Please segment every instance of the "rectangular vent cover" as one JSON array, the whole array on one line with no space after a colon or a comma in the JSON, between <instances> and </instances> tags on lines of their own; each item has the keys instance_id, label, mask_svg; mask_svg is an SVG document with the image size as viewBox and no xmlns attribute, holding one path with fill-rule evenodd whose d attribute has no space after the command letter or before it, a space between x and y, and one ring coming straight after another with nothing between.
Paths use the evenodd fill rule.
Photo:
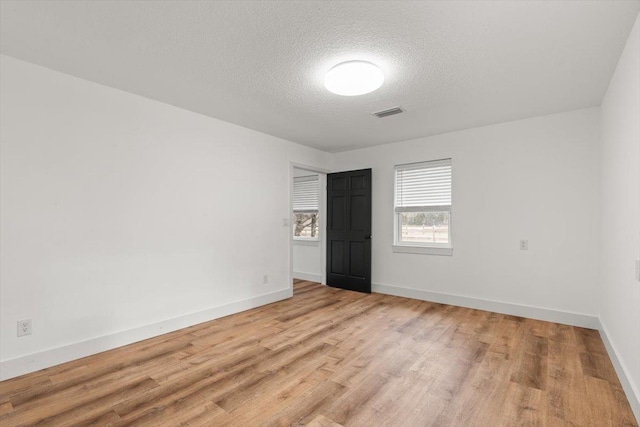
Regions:
<instances>
[{"instance_id":1,"label":"rectangular vent cover","mask_svg":"<svg viewBox=\"0 0 640 427\"><path fill-rule=\"evenodd\" d=\"M401 113L405 110L399 107L394 107L392 108L372 113L372 115L374 115L379 118L382 118Z\"/></svg>"}]
</instances>

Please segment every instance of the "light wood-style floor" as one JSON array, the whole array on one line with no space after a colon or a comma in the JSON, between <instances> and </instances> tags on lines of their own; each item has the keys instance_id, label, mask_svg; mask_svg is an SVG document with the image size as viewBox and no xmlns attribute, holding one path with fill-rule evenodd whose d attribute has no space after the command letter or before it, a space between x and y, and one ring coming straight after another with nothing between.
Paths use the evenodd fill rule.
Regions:
<instances>
[{"instance_id":1,"label":"light wood-style floor","mask_svg":"<svg viewBox=\"0 0 640 427\"><path fill-rule=\"evenodd\" d=\"M165 335L0 383L0 425L4 427L23 425L82 426L86 425L207 426L229 425L238 426L485 426L637 426L636 422L597 331L379 294L364 295L330 288L309 282L296 282L294 298Z\"/></svg>"}]
</instances>

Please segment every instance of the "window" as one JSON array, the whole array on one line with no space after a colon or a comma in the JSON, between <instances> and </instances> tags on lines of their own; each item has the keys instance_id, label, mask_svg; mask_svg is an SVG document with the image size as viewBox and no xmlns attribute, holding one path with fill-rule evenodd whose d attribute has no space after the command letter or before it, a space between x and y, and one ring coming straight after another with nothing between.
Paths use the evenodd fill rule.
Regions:
<instances>
[{"instance_id":1,"label":"window","mask_svg":"<svg viewBox=\"0 0 640 427\"><path fill-rule=\"evenodd\" d=\"M313 176L295 177L293 185L293 214L294 218L293 225L293 233L294 239L307 240L318 240L319 226L319 178L317 174Z\"/></svg>"},{"instance_id":2,"label":"window","mask_svg":"<svg viewBox=\"0 0 640 427\"><path fill-rule=\"evenodd\" d=\"M451 159L399 165L395 169L395 240L394 251L399 252L428 253L446 255L451 255L452 242L451 237L452 164Z\"/></svg>"}]
</instances>

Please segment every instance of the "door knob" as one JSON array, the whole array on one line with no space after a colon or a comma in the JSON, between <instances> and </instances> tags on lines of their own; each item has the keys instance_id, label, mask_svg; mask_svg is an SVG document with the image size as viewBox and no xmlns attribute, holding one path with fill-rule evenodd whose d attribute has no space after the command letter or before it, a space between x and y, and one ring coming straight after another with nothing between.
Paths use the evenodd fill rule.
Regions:
<instances>
[{"instance_id":1,"label":"door knob","mask_svg":"<svg viewBox=\"0 0 640 427\"><path fill-rule=\"evenodd\" d=\"M367 235L369 236L365 236L365 239L372 239L372 235Z\"/></svg>"}]
</instances>

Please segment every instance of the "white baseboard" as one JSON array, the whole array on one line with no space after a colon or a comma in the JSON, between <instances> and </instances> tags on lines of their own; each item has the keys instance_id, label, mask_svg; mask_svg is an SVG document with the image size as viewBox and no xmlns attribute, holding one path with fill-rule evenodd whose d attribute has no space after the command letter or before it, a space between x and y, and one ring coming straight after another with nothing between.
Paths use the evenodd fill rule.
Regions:
<instances>
[{"instance_id":1,"label":"white baseboard","mask_svg":"<svg viewBox=\"0 0 640 427\"><path fill-rule=\"evenodd\" d=\"M9 360L0 362L0 381L37 371L42 369L88 356L150 338L187 327L278 301L288 298L292 296L292 288L270 293L188 314L148 325L55 348Z\"/></svg>"},{"instance_id":2,"label":"white baseboard","mask_svg":"<svg viewBox=\"0 0 640 427\"><path fill-rule=\"evenodd\" d=\"M372 284L372 291L380 293L458 306L535 319L576 326L594 329L598 329L600 324L598 317L579 313L568 312L511 303L483 299L458 295L435 292L410 288L400 287L378 284Z\"/></svg>"},{"instance_id":3,"label":"white baseboard","mask_svg":"<svg viewBox=\"0 0 640 427\"><path fill-rule=\"evenodd\" d=\"M600 319L599 332L604 343L610 359L613 365L634 414L637 422L640 424L640 388L639 390L640 384L635 384L631 381L631 377L627 368L623 361L618 357L618 353L615 346L611 340L604 324Z\"/></svg>"},{"instance_id":4,"label":"white baseboard","mask_svg":"<svg viewBox=\"0 0 640 427\"><path fill-rule=\"evenodd\" d=\"M311 281L321 283L322 281L322 275L318 274L299 272L294 271L293 274L293 278L303 280Z\"/></svg>"}]
</instances>

